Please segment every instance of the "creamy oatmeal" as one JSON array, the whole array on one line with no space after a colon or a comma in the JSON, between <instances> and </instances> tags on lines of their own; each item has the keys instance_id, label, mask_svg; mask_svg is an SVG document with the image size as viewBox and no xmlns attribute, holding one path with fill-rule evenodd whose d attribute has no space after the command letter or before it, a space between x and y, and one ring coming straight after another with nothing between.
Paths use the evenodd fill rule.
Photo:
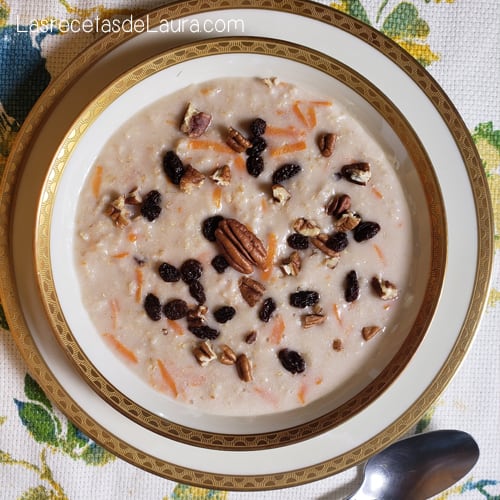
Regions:
<instances>
[{"instance_id":1,"label":"creamy oatmeal","mask_svg":"<svg viewBox=\"0 0 500 500\"><path fill-rule=\"evenodd\" d=\"M232 415L260 414L296 408L329 394L340 393L351 378L361 373L391 335L398 343L396 327L409 273L411 247L411 222L404 194L396 173L397 166L340 102L273 79L233 78L193 85L163 99L132 117L102 149L80 194L77 215L76 260L84 304L108 347L152 387L177 400L208 412Z\"/></svg>"}]
</instances>

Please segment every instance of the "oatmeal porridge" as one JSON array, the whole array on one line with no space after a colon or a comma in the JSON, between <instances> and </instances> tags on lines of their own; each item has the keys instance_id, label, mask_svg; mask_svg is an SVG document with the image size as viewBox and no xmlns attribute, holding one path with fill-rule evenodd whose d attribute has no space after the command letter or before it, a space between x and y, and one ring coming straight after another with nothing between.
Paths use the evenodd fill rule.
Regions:
<instances>
[{"instance_id":1,"label":"oatmeal porridge","mask_svg":"<svg viewBox=\"0 0 500 500\"><path fill-rule=\"evenodd\" d=\"M296 408L338 391L367 365L388 338L397 339L397 325L409 272L412 243L411 220L395 162L348 111L344 104L276 79L232 78L193 85L162 99L132 117L104 146L89 174L78 200L75 254L83 302L106 345L144 381L167 396L207 412L230 415L262 414Z\"/></svg>"}]
</instances>

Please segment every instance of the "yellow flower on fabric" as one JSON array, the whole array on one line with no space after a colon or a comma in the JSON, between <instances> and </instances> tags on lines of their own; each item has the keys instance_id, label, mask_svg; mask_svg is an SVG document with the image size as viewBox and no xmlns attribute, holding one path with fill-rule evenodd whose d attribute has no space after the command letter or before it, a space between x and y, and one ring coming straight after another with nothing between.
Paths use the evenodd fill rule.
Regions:
<instances>
[{"instance_id":1,"label":"yellow flower on fabric","mask_svg":"<svg viewBox=\"0 0 500 500\"><path fill-rule=\"evenodd\" d=\"M177 484L170 498L167 497L165 500L227 500L229 494L225 491L211 490L197 487L180 484Z\"/></svg>"},{"instance_id":2,"label":"yellow flower on fabric","mask_svg":"<svg viewBox=\"0 0 500 500\"><path fill-rule=\"evenodd\" d=\"M10 8L6 1L7 0L0 0L0 28L6 25L7 24L10 12Z\"/></svg>"}]
</instances>

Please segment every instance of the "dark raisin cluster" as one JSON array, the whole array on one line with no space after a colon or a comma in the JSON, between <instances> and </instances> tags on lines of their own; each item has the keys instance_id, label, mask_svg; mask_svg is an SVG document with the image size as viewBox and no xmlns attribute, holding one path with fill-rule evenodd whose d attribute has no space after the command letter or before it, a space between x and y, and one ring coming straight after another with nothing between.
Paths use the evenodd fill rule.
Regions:
<instances>
[{"instance_id":1,"label":"dark raisin cluster","mask_svg":"<svg viewBox=\"0 0 500 500\"><path fill-rule=\"evenodd\" d=\"M282 365L285 369L293 374L301 373L305 371L306 366L304 358L296 351L286 348L279 351L278 356L280 361Z\"/></svg>"},{"instance_id":2,"label":"dark raisin cluster","mask_svg":"<svg viewBox=\"0 0 500 500\"><path fill-rule=\"evenodd\" d=\"M304 290L289 294L289 302L291 306L299 308L303 308L314 305L318 303L320 298L318 292L310 290Z\"/></svg>"},{"instance_id":3,"label":"dark raisin cluster","mask_svg":"<svg viewBox=\"0 0 500 500\"><path fill-rule=\"evenodd\" d=\"M168 282L176 282L181 279L181 275L178 269L174 266L166 262L164 262L159 265L158 272L163 281Z\"/></svg>"},{"instance_id":4,"label":"dark raisin cluster","mask_svg":"<svg viewBox=\"0 0 500 500\"><path fill-rule=\"evenodd\" d=\"M272 298L269 297L264 300L261 306L258 314L260 319L265 322L269 322L270 319L274 311L276 310L277 306L275 302Z\"/></svg>"},{"instance_id":5,"label":"dark raisin cluster","mask_svg":"<svg viewBox=\"0 0 500 500\"><path fill-rule=\"evenodd\" d=\"M230 320L235 316L236 312L236 310L231 306L223 306L215 310L213 314L215 319L218 323L225 323Z\"/></svg>"},{"instance_id":6,"label":"dark raisin cluster","mask_svg":"<svg viewBox=\"0 0 500 500\"><path fill-rule=\"evenodd\" d=\"M152 190L147 194L142 203L140 208L141 214L151 222L158 218L161 212L161 205L160 207L161 199L161 194L156 190Z\"/></svg>"},{"instance_id":7,"label":"dark raisin cluster","mask_svg":"<svg viewBox=\"0 0 500 500\"><path fill-rule=\"evenodd\" d=\"M211 262L212 267L215 269L217 273L221 274L225 272L225 271L229 266L229 264L224 256L219 254L214 257Z\"/></svg>"},{"instance_id":8,"label":"dark raisin cluster","mask_svg":"<svg viewBox=\"0 0 500 500\"><path fill-rule=\"evenodd\" d=\"M257 177L264 171L264 162L262 154L267 148L267 141L262 137L266 130L267 124L262 118L255 118L250 125L250 131L252 134L250 141L252 145L246 150L247 157L246 164L247 171L252 177Z\"/></svg>"},{"instance_id":9,"label":"dark raisin cluster","mask_svg":"<svg viewBox=\"0 0 500 500\"><path fill-rule=\"evenodd\" d=\"M218 227L219 223L225 218L220 215L216 215L205 219L202 223L202 233L205 238L211 242L215 242L216 240L215 232Z\"/></svg>"},{"instance_id":10,"label":"dark raisin cluster","mask_svg":"<svg viewBox=\"0 0 500 500\"><path fill-rule=\"evenodd\" d=\"M165 173L172 183L179 186L181 179L185 172L185 168L182 162L178 156L174 151L167 151L163 159L163 168Z\"/></svg>"},{"instance_id":11,"label":"dark raisin cluster","mask_svg":"<svg viewBox=\"0 0 500 500\"><path fill-rule=\"evenodd\" d=\"M163 307L163 312L167 319L173 320L177 320L182 318L186 316L188 311L188 305L184 300L180 299L172 299L166 303Z\"/></svg>"},{"instance_id":12,"label":"dark raisin cluster","mask_svg":"<svg viewBox=\"0 0 500 500\"><path fill-rule=\"evenodd\" d=\"M276 169L272 176L272 184L280 184L298 174L303 168L298 164L288 163L290 164L285 164L280 167Z\"/></svg>"},{"instance_id":13,"label":"dark raisin cluster","mask_svg":"<svg viewBox=\"0 0 500 500\"><path fill-rule=\"evenodd\" d=\"M308 248L309 246L309 241L308 237L303 235L299 233L293 233L288 236L287 240L287 244L292 248L298 250L304 250Z\"/></svg>"},{"instance_id":14,"label":"dark raisin cluster","mask_svg":"<svg viewBox=\"0 0 500 500\"><path fill-rule=\"evenodd\" d=\"M355 270L351 270L346 276L345 283L345 300L348 302L352 302L356 300L359 296L359 284L357 274Z\"/></svg>"}]
</instances>

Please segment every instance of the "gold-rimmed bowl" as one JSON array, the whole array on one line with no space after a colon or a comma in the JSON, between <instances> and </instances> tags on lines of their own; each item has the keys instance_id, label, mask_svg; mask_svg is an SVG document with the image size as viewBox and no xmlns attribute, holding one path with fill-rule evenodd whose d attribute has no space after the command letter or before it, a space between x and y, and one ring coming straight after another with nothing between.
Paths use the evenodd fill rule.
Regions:
<instances>
[{"instance_id":1,"label":"gold-rimmed bowl","mask_svg":"<svg viewBox=\"0 0 500 500\"><path fill-rule=\"evenodd\" d=\"M195 445L221 449L244 450L286 445L309 438L331 429L360 412L378 398L400 375L412 358L424 337L437 307L446 266L446 225L445 212L434 170L419 139L398 109L373 85L347 66L318 52L283 41L252 38L200 42L168 51L133 68L114 82L92 102L78 118L64 138L49 169L39 202L35 243L35 259L42 300L57 338L84 378L102 398L136 422L167 437ZM341 398L323 398L296 410L250 417L236 417L206 414L176 402L156 392L139 379L117 358L112 357L92 324L91 312L86 310L77 291L79 286L74 263L74 223L79 190L89 172L97 153L111 135L136 112L158 99L189 84L226 76L267 76L270 68L284 80L318 90L322 95L332 93L338 99L349 103L358 118L384 147L397 157L400 177L412 214L413 236L418 246L411 258L419 272L414 274L408 286L412 300L399 316L400 344L387 346L358 379Z\"/></svg>"}]
</instances>

